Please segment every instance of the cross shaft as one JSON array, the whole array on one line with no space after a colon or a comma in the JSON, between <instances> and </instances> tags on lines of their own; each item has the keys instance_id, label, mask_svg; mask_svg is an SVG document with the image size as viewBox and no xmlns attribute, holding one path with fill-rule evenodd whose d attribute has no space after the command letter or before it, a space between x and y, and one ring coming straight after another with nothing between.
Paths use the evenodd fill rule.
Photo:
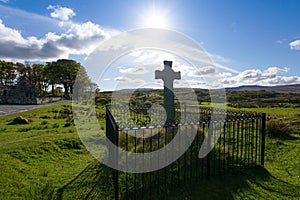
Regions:
<instances>
[{"instance_id":1,"label":"cross shaft","mask_svg":"<svg viewBox=\"0 0 300 200\"><path fill-rule=\"evenodd\" d=\"M180 72L175 72L172 68L172 61L164 61L164 70L161 71L157 70L155 72L155 79L162 79L164 82L164 107L167 113L167 119L166 123L169 124L175 124L175 110L173 86L173 81L176 79L181 79L181 75Z\"/></svg>"}]
</instances>

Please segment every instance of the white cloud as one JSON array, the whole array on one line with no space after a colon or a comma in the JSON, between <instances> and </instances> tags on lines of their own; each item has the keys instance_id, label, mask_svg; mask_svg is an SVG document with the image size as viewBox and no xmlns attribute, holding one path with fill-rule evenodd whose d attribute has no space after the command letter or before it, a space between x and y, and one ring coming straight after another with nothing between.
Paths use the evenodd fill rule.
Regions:
<instances>
[{"instance_id":1,"label":"white cloud","mask_svg":"<svg viewBox=\"0 0 300 200\"><path fill-rule=\"evenodd\" d=\"M87 55L93 51L100 43L111 36L110 31L109 32L100 27L99 25L89 21L84 23L77 23L70 21L60 21L59 26L63 32L58 34L51 31L40 38L34 36L24 37L21 31L11 28L6 26L0 18L0 20L0 59L12 60L47 61L62 58L68 58L70 54L81 55ZM68 19L72 15L68 14ZM38 18L33 18L38 20Z\"/></svg>"},{"instance_id":2,"label":"white cloud","mask_svg":"<svg viewBox=\"0 0 300 200\"><path fill-rule=\"evenodd\" d=\"M274 67L269 67L267 70L263 71L264 75L268 77L274 77L279 73L286 73L290 70L286 67L281 69L282 68Z\"/></svg>"},{"instance_id":3,"label":"white cloud","mask_svg":"<svg viewBox=\"0 0 300 200\"><path fill-rule=\"evenodd\" d=\"M228 72L219 73L220 78L221 76L223 86L219 85L218 82L207 82L206 80L194 79L194 78L186 80L174 80L174 87L181 87L186 88L184 87L199 88L207 88L205 89L224 87L235 87L245 85L257 85L270 86L281 85L300 84L300 76L284 76L284 73L287 73L289 69L288 68L270 67L265 70L253 69L246 70L236 75L235 76Z\"/></svg>"},{"instance_id":4,"label":"white cloud","mask_svg":"<svg viewBox=\"0 0 300 200\"><path fill-rule=\"evenodd\" d=\"M72 23L65 23L61 24L62 27L67 28L67 32L57 35L54 33L48 33L45 38L47 42L52 42L61 49L63 49L70 54L88 54L92 52L101 42L110 37L109 33L105 31L97 24L93 23L89 21L81 24Z\"/></svg>"},{"instance_id":5,"label":"white cloud","mask_svg":"<svg viewBox=\"0 0 300 200\"><path fill-rule=\"evenodd\" d=\"M216 72L216 71L215 67L211 66L205 66L201 67L194 72L194 75L198 76L202 76L210 74L215 74Z\"/></svg>"},{"instance_id":6,"label":"white cloud","mask_svg":"<svg viewBox=\"0 0 300 200\"><path fill-rule=\"evenodd\" d=\"M207 53L207 56L209 56L216 62L212 63L208 63L208 61L204 60L203 61L203 62L208 65L213 63L214 67L210 66L208 70L208 66L204 66L204 67L197 66L196 70L195 67L191 67L184 64L182 64L182 60L178 59L178 57L168 52L163 51L159 50L146 50L142 49L142 50L135 51L129 54L130 56L135 57L134 62L138 63L149 64L153 64L154 63L158 65L161 65L162 61L165 60L172 60L173 62L174 70L178 70L182 72L182 74L190 76L200 76L204 75L213 74L218 70L215 69L222 69L228 71L232 73L240 73L240 72L229 67L223 65L218 63L227 63L231 62L231 59L225 58L222 56L215 54L211 54Z\"/></svg>"},{"instance_id":7,"label":"white cloud","mask_svg":"<svg viewBox=\"0 0 300 200\"><path fill-rule=\"evenodd\" d=\"M139 50L131 53L128 55L134 57L133 62L136 63L140 64L147 65L151 64L151 66L154 66L156 70L161 70L163 65L162 64L164 60L170 60L174 63L172 67L174 71L180 71L183 77L184 76L195 77L199 77L217 73L216 72L216 67L212 66L204 66L194 67L190 65L186 64L182 64L185 62L182 59L176 56L164 51L158 50ZM145 67L144 69L140 68L129 68L127 69L121 69L120 72L123 73L134 73L138 71L141 73L145 73Z\"/></svg>"},{"instance_id":8,"label":"white cloud","mask_svg":"<svg viewBox=\"0 0 300 200\"><path fill-rule=\"evenodd\" d=\"M222 77L231 77L232 75L232 73L228 72L223 72L219 73L219 76Z\"/></svg>"},{"instance_id":9,"label":"white cloud","mask_svg":"<svg viewBox=\"0 0 300 200\"><path fill-rule=\"evenodd\" d=\"M216 54L212 54L208 53L208 54L214 62L228 63L233 61L232 60L228 58L226 58L220 55Z\"/></svg>"},{"instance_id":10,"label":"white cloud","mask_svg":"<svg viewBox=\"0 0 300 200\"><path fill-rule=\"evenodd\" d=\"M290 49L295 50L300 50L300 40L296 40L292 42L290 42L289 46L290 44Z\"/></svg>"},{"instance_id":11,"label":"white cloud","mask_svg":"<svg viewBox=\"0 0 300 200\"><path fill-rule=\"evenodd\" d=\"M51 31L56 30L54 31L59 32L60 27L58 27L59 20L49 17L43 15L39 15L34 13L28 12L24 10L14 8L2 5L0 5L0 19L3 19L3 23L5 24L5 22L9 23L11 28L19 30L23 30L26 35L29 36L31 31L34 31L36 37L40 37L44 34Z\"/></svg>"},{"instance_id":12,"label":"white cloud","mask_svg":"<svg viewBox=\"0 0 300 200\"><path fill-rule=\"evenodd\" d=\"M0 1L4 3L8 3L10 1L8 0L0 0Z\"/></svg>"},{"instance_id":13,"label":"white cloud","mask_svg":"<svg viewBox=\"0 0 300 200\"><path fill-rule=\"evenodd\" d=\"M239 86L244 85L262 85L267 86L278 85L295 84L299 84L300 82L300 77L298 76L284 76L279 74L282 73L287 73L289 69L288 68L270 67L269 68L263 71L258 69L254 69L246 70L242 72L235 76L229 77L224 77L223 79L223 83L225 87Z\"/></svg>"},{"instance_id":14,"label":"white cloud","mask_svg":"<svg viewBox=\"0 0 300 200\"><path fill-rule=\"evenodd\" d=\"M174 71L180 71L182 75L183 76L192 77L196 77L200 78L213 75L217 75L217 71L216 67L212 66L203 66L195 67L188 65L179 63L179 62L175 60L174 63Z\"/></svg>"},{"instance_id":15,"label":"white cloud","mask_svg":"<svg viewBox=\"0 0 300 200\"><path fill-rule=\"evenodd\" d=\"M286 76L283 74L288 73L289 68L270 67L265 70L255 69L251 69L245 70L238 74L234 75L229 72L225 72L217 73L214 69L209 66L203 67L203 70L195 71L191 71L189 66L185 65L174 65L174 71L181 71L182 77L180 80L174 80L174 88L204 88L209 89L216 88L229 87L233 87L245 85L259 85L268 86L281 85L296 84L300 84L300 76ZM119 77L115 78L115 81L120 82L121 86L120 87L128 88L132 88L136 87L136 84L141 84L151 82L154 71L152 71L158 68L152 67L146 74L134 76L135 75L134 70L139 68L119 68L121 73L125 73L129 72L130 77ZM206 74L214 73L219 76L219 78L214 76L210 79L206 79L204 73L208 73ZM160 79L154 81L162 86L163 81ZM205 78L200 78L195 74L200 73ZM221 78L221 84L217 79ZM183 73L186 75L183 78ZM148 80L149 76L151 78Z\"/></svg>"},{"instance_id":16,"label":"white cloud","mask_svg":"<svg viewBox=\"0 0 300 200\"><path fill-rule=\"evenodd\" d=\"M180 56L187 58L191 61L193 61L196 63L201 63L205 65L211 65L213 64L216 68L221 69L234 73L239 73L239 71L232 68L216 62L214 64L211 60L211 54L203 50L198 51L200 50L199 49L191 46L185 45L178 45L185 49L185 51L181 52L183 54ZM230 59L226 60L229 61L229 60ZM220 60L220 55L219 58Z\"/></svg>"},{"instance_id":17,"label":"white cloud","mask_svg":"<svg viewBox=\"0 0 300 200\"><path fill-rule=\"evenodd\" d=\"M174 87L177 88L207 88L207 86L205 82L203 81L195 80L191 79L193 80L175 80L174 83Z\"/></svg>"},{"instance_id":18,"label":"white cloud","mask_svg":"<svg viewBox=\"0 0 300 200\"><path fill-rule=\"evenodd\" d=\"M118 82L122 82L133 83L137 83L142 84L140 83L145 83L145 81L141 79L136 79L125 77L116 77L114 80Z\"/></svg>"},{"instance_id":19,"label":"white cloud","mask_svg":"<svg viewBox=\"0 0 300 200\"><path fill-rule=\"evenodd\" d=\"M71 9L66 7L61 7L60 5L52 6L54 5L49 5L47 9L50 10L54 11L50 13L50 16L57 19L65 21L67 21L71 18L77 14Z\"/></svg>"},{"instance_id":20,"label":"white cloud","mask_svg":"<svg viewBox=\"0 0 300 200\"><path fill-rule=\"evenodd\" d=\"M7 27L3 23L0 19L0 38L1 36L0 44L1 48L0 49L0 58L19 59L27 59L29 60L34 58L41 59L55 57L55 55L63 55L63 51L59 49L52 44L42 40L40 40L33 36L26 38L22 36L20 31Z\"/></svg>"},{"instance_id":21,"label":"white cloud","mask_svg":"<svg viewBox=\"0 0 300 200\"><path fill-rule=\"evenodd\" d=\"M134 61L136 63L151 64L155 63L157 64L161 64L163 60L174 60L175 58L175 56L165 51L161 50L157 50L141 49L143 50L139 50L131 52L129 55L135 58Z\"/></svg>"},{"instance_id":22,"label":"white cloud","mask_svg":"<svg viewBox=\"0 0 300 200\"><path fill-rule=\"evenodd\" d=\"M10 41L15 39L16 40L20 43L25 43L25 39L22 37L20 32L11 28L5 27L5 25L4 25L2 20L0 18L0 33L1 41Z\"/></svg>"},{"instance_id":23,"label":"white cloud","mask_svg":"<svg viewBox=\"0 0 300 200\"><path fill-rule=\"evenodd\" d=\"M145 74L149 71L144 67L138 67L134 68L119 68L119 70L121 73L136 74Z\"/></svg>"}]
</instances>

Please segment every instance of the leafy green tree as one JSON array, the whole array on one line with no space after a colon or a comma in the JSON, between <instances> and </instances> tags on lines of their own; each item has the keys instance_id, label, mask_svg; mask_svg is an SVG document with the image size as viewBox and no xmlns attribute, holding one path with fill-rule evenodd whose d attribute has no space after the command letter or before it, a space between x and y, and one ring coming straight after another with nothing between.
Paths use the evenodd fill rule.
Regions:
<instances>
[{"instance_id":1,"label":"leafy green tree","mask_svg":"<svg viewBox=\"0 0 300 200\"><path fill-rule=\"evenodd\" d=\"M51 63L47 63L45 67L44 72L45 80L48 80L49 85L51 85L52 96L55 96L55 85L59 83L59 79L57 77L57 70L59 70L59 69L56 64Z\"/></svg>"},{"instance_id":2,"label":"leafy green tree","mask_svg":"<svg viewBox=\"0 0 300 200\"><path fill-rule=\"evenodd\" d=\"M76 77L76 81L74 84L74 85L76 88L73 95L73 99L77 99L78 100L79 96L81 98L80 100L91 100L93 96L94 99L95 92L96 93L100 91L97 84L92 82L88 76L88 75L84 67L82 66L81 66L78 72Z\"/></svg>"},{"instance_id":3,"label":"leafy green tree","mask_svg":"<svg viewBox=\"0 0 300 200\"><path fill-rule=\"evenodd\" d=\"M32 64L28 62L24 63L26 64L18 63L15 64L18 72L18 78L25 77L35 88L38 95L41 96L45 95L46 92L48 88L49 82L47 78L45 76L45 65L43 64Z\"/></svg>"},{"instance_id":4,"label":"leafy green tree","mask_svg":"<svg viewBox=\"0 0 300 200\"><path fill-rule=\"evenodd\" d=\"M40 96L44 95L48 87L48 83L45 77L45 72L44 74L45 66L44 64L33 64L32 66L31 77L30 77L32 85L34 85L35 88L38 95Z\"/></svg>"},{"instance_id":5,"label":"leafy green tree","mask_svg":"<svg viewBox=\"0 0 300 200\"><path fill-rule=\"evenodd\" d=\"M16 67L18 72L18 76L19 78L23 77L27 78L32 84L32 79L31 81L32 77L31 75L32 73L32 67L31 63L27 62L24 63L26 64L20 63L16 63Z\"/></svg>"},{"instance_id":6,"label":"leafy green tree","mask_svg":"<svg viewBox=\"0 0 300 200\"><path fill-rule=\"evenodd\" d=\"M15 67L13 63L12 62L8 62L0 60L0 85L11 85L13 84L15 79L17 75Z\"/></svg>"},{"instance_id":7,"label":"leafy green tree","mask_svg":"<svg viewBox=\"0 0 300 200\"><path fill-rule=\"evenodd\" d=\"M79 63L73 60L65 59L59 59L59 60L45 64L32 64L28 62L22 63L15 63L3 61L0 60L0 85L13 85L17 79L24 77L35 87L36 91L39 96L45 96L47 92L50 84L52 87L52 94L54 97L56 92L61 94L61 91L55 89L55 85L62 85L64 89L64 95L66 98L70 98L70 93L73 94L73 86L77 75L82 91L94 91L97 89L97 85L90 80L86 72L84 67Z\"/></svg>"},{"instance_id":8,"label":"leafy green tree","mask_svg":"<svg viewBox=\"0 0 300 200\"><path fill-rule=\"evenodd\" d=\"M54 62L48 62L47 65L46 70L47 76L50 81L50 84L54 85L55 84L62 84L64 88L64 95L66 98L70 98L70 93L72 93L73 89L73 85L75 81L77 73L80 70L81 66L80 64L73 60L65 59L60 59Z\"/></svg>"}]
</instances>

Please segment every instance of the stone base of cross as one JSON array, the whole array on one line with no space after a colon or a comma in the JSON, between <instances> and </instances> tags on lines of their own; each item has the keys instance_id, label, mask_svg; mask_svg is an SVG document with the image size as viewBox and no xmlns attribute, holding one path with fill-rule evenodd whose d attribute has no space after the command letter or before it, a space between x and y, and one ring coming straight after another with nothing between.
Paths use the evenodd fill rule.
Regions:
<instances>
[{"instance_id":1,"label":"stone base of cross","mask_svg":"<svg viewBox=\"0 0 300 200\"><path fill-rule=\"evenodd\" d=\"M173 86L173 81L176 79L181 79L181 75L180 72L175 72L172 68L172 61L164 61L164 70L160 71L156 70L155 73L155 79L162 79L164 82L164 107L166 111L167 115L166 125L167 124L175 124L175 110Z\"/></svg>"}]
</instances>

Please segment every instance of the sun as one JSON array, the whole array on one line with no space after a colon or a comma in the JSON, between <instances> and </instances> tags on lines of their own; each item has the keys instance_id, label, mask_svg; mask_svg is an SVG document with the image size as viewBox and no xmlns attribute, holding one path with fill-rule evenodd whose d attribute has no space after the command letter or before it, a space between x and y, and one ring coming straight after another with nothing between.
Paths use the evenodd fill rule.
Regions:
<instances>
[{"instance_id":1,"label":"sun","mask_svg":"<svg viewBox=\"0 0 300 200\"><path fill-rule=\"evenodd\" d=\"M146 28L160 28L164 29L168 28L167 18L163 14L155 13L151 13L146 16L145 15L145 20L144 24Z\"/></svg>"},{"instance_id":2,"label":"sun","mask_svg":"<svg viewBox=\"0 0 300 200\"><path fill-rule=\"evenodd\" d=\"M161 9L151 9L144 12L141 17L140 24L139 22L140 26L141 26L145 28L156 28L167 29L171 27L170 20L170 18L166 11Z\"/></svg>"}]
</instances>

